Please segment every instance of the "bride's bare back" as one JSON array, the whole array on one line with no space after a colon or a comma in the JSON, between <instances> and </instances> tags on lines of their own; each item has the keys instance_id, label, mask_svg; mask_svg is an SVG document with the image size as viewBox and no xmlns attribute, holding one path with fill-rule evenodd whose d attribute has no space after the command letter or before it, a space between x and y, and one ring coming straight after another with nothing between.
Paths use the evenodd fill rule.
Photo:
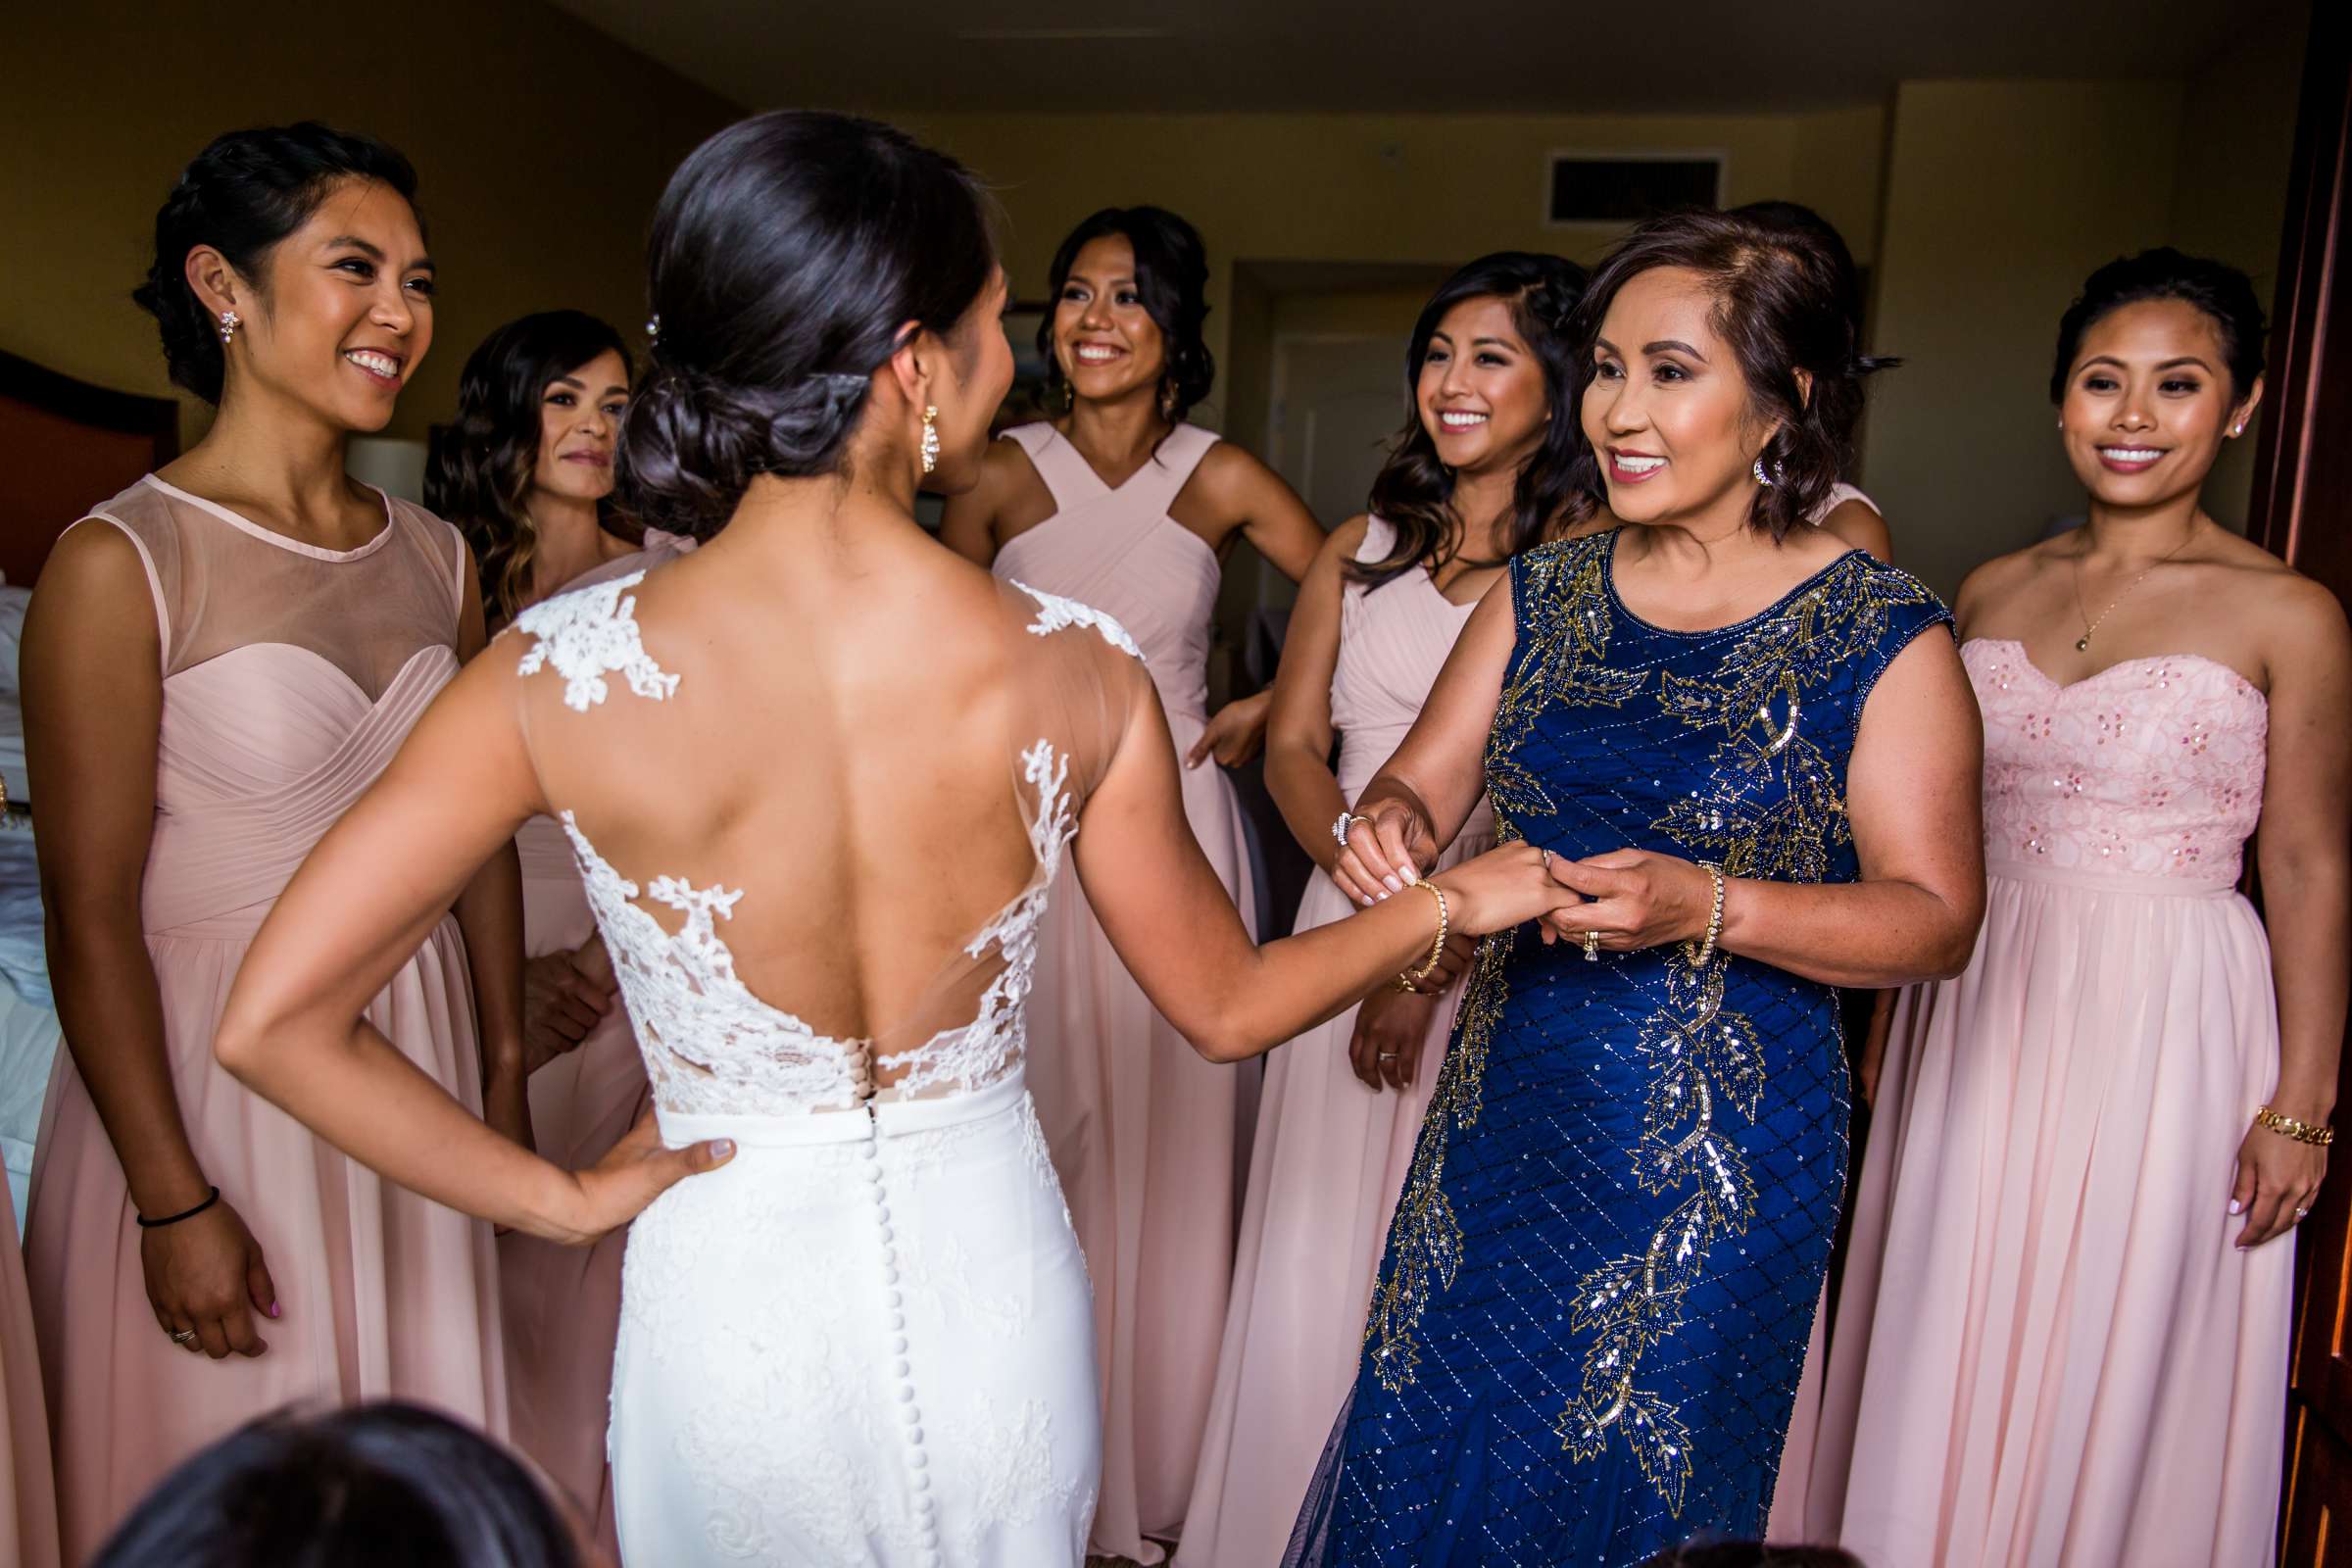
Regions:
<instances>
[{"instance_id":1,"label":"bride's bare back","mask_svg":"<svg viewBox=\"0 0 2352 1568\"><path fill-rule=\"evenodd\" d=\"M765 518L651 576L600 583L534 607L491 650L489 681L504 679L541 799L569 828L650 1059L658 1100L670 1109L761 1111L854 1104L871 1091L928 1095L984 1087L1016 1065L1033 928L1080 812L1149 692L1124 632L1064 602L1012 590L918 539L865 549L841 540L797 562L759 541Z\"/></svg>"}]
</instances>

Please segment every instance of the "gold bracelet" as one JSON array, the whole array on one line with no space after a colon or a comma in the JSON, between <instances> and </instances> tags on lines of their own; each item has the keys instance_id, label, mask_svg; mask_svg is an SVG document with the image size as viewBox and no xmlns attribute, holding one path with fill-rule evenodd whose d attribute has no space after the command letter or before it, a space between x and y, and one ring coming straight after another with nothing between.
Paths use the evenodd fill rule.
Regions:
<instances>
[{"instance_id":1,"label":"gold bracelet","mask_svg":"<svg viewBox=\"0 0 2352 1568\"><path fill-rule=\"evenodd\" d=\"M1448 929L1448 909L1445 893L1431 881L1423 880L1413 884L1427 891L1436 899L1438 906L1438 920L1437 931L1429 958L1416 970L1399 974L1398 978L1408 989L1417 986L1435 971L1443 956Z\"/></svg>"},{"instance_id":2,"label":"gold bracelet","mask_svg":"<svg viewBox=\"0 0 2352 1568\"><path fill-rule=\"evenodd\" d=\"M1722 928L1725 904L1726 879L1721 866L1713 862L1696 862L1711 877L1713 885L1713 903L1708 924L1702 944L1695 949L1687 938L1682 945L1686 956L1693 968L1703 968L1713 956Z\"/></svg>"},{"instance_id":3,"label":"gold bracelet","mask_svg":"<svg viewBox=\"0 0 2352 1568\"><path fill-rule=\"evenodd\" d=\"M2266 1105L2257 1109L2254 1116L2256 1123L2274 1132L2306 1145L2322 1148L2331 1145L2335 1131L2329 1126L2307 1123L2277 1112Z\"/></svg>"}]
</instances>

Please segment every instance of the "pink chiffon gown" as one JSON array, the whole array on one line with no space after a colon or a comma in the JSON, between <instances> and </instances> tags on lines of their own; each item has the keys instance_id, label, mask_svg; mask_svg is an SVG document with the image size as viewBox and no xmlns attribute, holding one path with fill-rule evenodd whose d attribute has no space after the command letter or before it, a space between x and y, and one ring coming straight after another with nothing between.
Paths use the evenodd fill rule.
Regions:
<instances>
[{"instance_id":1,"label":"pink chiffon gown","mask_svg":"<svg viewBox=\"0 0 2352 1568\"><path fill-rule=\"evenodd\" d=\"M13 1203L4 1182L0 1184L0 1563L13 1568L57 1568L61 1561L49 1429L33 1322L18 1242Z\"/></svg>"},{"instance_id":2,"label":"pink chiffon gown","mask_svg":"<svg viewBox=\"0 0 2352 1568\"><path fill-rule=\"evenodd\" d=\"M593 1520L603 1550L616 1556L618 1547L606 1447L608 1413L620 1302L620 1276L628 1230L622 1226L586 1249L562 1246L515 1232L498 1238L511 1437ZM577 1047L535 1072L527 1085L534 1144L541 1155L570 1170L593 1165L624 1135L651 1102L646 1070L624 1007L616 1004ZM524 901L524 948L527 958L576 950L598 932L577 860L559 821L540 815L516 833ZM694 540L649 529L642 550L610 562L564 586L579 587L660 565L695 548Z\"/></svg>"},{"instance_id":3,"label":"pink chiffon gown","mask_svg":"<svg viewBox=\"0 0 2352 1568\"><path fill-rule=\"evenodd\" d=\"M1355 1008L1277 1049L1269 1057L1250 1166L1237 1259L1199 1473L1177 1553L1178 1568L1266 1568L1280 1560L1331 1429L1356 1376L1366 1312L1387 1231L1448 1040L1459 987L1435 1011L1412 1083L1401 1092L1366 1088L1348 1065ZM1373 590L1351 581L1343 590L1340 643L1331 690L1332 720L1343 736L1337 776L1344 796L1352 803L1407 733L1475 604L1454 605L1418 565ZM1301 901L1295 929L1306 930L1346 917L1353 907L1326 873L1315 874ZM1439 865L1451 865L1494 847L1494 821L1484 800ZM1396 538L1391 524L1374 516L1356 556L1367 563L1384 559Z\"/></svg>"},{"instance_id":4,"label":"pink chiffon gown","mask_svg":"<svg viewBox=\"0 0 2352 1568\"><path fill-rule=\"evenodd\" d=\"M1202 1060L1143 995L1108 943L1074 880L1059 887L1043 920L1029 1022L1029 1083L1092 1278L1103 1425L1102 1476L1092 1548L1151 1564L1163 1555L1148 1537L1172 1538L1181 1528L1200 1453L1233 1264L1240 1074ZM1206 726L1206 651L1221 567L1208 544L1169 516L1169 507L1217 437L1193 425L1178 425L1152 461L1114 491L1049 423L1010 429L1056 502L1055 514L1006 543L994 563L997 575L1093 606L1118 619L1141 647L1182 758ZM1187 816L1209 860L1247 917L1252 904L1245 833L1235 792L1212 762L1180 774Z\"/></svg>"},{"instance_id":5,"label":"pink chiffon gown","mask_svg":"<svg viewBox=\"0 0 2352 1568\"><path fill-rule=\"evenodd\" d=\"M1808 1526L1804 1501L1810 1489L1813 1454L1818 1439L1827 1363L1827 1337L1831 1314L1827 1280L1817 1308L1796 1395L1767 1527L1768 1540L1788 1544L1805 1540ZM1813 527L1822 525L1830 514L1848 501L1858 502L1878 514L1880 510L1867 494L1849 483L1839 482L1806 519Z\"/></svg>"},{"instance_id":6,"label":"pink chiffon gown","mask_svg":"<svg viewBox=\"0 0 2352 1568\"><path fill-rule=\"evenodd\" d=\"M1807 1523L1872 1563L1914 1568L2248 1568L2272 1562L2282 1446L2294 1245L2283 1238L2243 1253L2232 1245L2244 1219L2226 1212L2239 1144L2278 1072L2279 1046L2267 937L2234 882L2262 803L2268 715L2264 695L2227 667L2193 655L2131 660L2060 688L2011 640L1972 639L1962 653L1984 716L1988 907L1975 957L1961 977L1906 991L1892 1026L1836 1329Z\"/></svg>"},{"instance_id":7,"label":"pink chiffon gown","mask_svg":"<svg viewBox=\"0 0 2352 1568\"><path fill-rule=\"evenodd\" d=\"M158 619L164 673L155 820L139 904L178 1105L197 1159L260 1243L281 1315L258 1324L267 1354L215 1361L175 1346L158 1326L144 1287L138 1230L124 1176L69 1050L57 1053L31 1182L25 1260L50 1411L66 1560L79 1563L166 1470L250 1418L287 1403L400 1397L428 1403L504 1438L507 1416L495 1252L489 1227L383 1181L238 1084L214 1062L211 1036L257 927L312 846L383 769L430 700L458 671L454 646L465 581L457 532L422 510L385 497L386 527L355 551L331 552L291 540L149 476L90 514L129 537L143 559ZM366 1014L416 1065L479 1113L478 1045L466 957L455 920L444 916Z\"/></svg>"}]
</instances>

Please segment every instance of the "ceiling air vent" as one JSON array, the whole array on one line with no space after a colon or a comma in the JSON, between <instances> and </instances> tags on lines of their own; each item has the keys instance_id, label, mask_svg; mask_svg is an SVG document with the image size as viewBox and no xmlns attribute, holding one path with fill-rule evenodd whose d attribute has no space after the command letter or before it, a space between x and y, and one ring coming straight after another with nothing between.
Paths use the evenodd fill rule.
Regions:
<instances>
[{"instance_id":1,"label":"ceiling air vent","mask_svg":"<svg viewBox=\"0 0 2352 1568\"><path fill-rule=\"evenodd\" d=\"M1717 153L1606 154L1554 153L1549 160L1546 221L1555 224L1627 224L1664 211L1692 206L1712 207L1720 204L1724 158Z\"/></svg>"}]
</instances>

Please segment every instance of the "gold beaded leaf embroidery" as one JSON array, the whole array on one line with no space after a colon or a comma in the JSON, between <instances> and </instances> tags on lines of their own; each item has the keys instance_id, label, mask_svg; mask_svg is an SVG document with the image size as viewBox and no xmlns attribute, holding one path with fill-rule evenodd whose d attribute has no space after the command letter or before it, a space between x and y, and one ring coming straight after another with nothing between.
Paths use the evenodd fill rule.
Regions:
<instances>
[{"instance_id":1,"label":"gold beaded leaf embroidery","mask_svg":"<svg viewBox=\"0 0 2352 1568\"><path fill-rule=\"evenodd\" d=\"M1365 1329L1370 1360L1383 1386L1396 1393L1412 1382L1420 1359L1415 1330L1432 1292L1451 1287L1461 1260L1462 1231L1442 1186L1449 1129L1473 1127L1478 1119L1489 1044L1501 1017L1507 989L1503 975L1515 946L1514 930L1484 938L1472 966L1456 1020L1454 1040L1441 1066L1392 1226L1385 1275L1375 1290ZM1605 662L1609 624L1603 575L1611 534L1537 548L1522 559L1518 588L1520 636L1527 648L1500 691L1486 755L1486 777L1500 843L1522 840L1519 817L1555 814L1555 807L1539 779L1513 759L1540 712L1554 700L1617 708L1641 690L1647 672L1610 669Z\"/></svg>"},{"instance_id":2,"label":"gold beaded leaf embroidery","mask_svg":"<svg viewBox=\"0 0 2352 1568\"><path fill-rule=\"evenodd\" d=\"M1740 1152L1717 1128L1725 1106L1753 1123L1766 1086L1760 1042L1749 1019L1723 1006L1730 956L1718 953L1702 967L1678 955L1667 962L1665 1005L1643 1023L1637 1044L1650 1069L1641 1140L1631 1153L1634 1175L1643 1190L1658 1195L1695 1185L1653 1233L1642 1255L1620 1257L1589 1272L1579 1285L1570 1327L1594 1336L1584 1356L1581 1385L1553 1424L1566 1449L1580 1461L1599 1458L1613 1430L1624 1435L1638 1467L1679 1518L1691 1469L1689 1435L1675 1403L1634 1383L1645 1353L1682 1325L1684 1298L1701 1278L1708 1250L1725 1234L1745 1234L1755 1210L1755 1182ZM1817 884L1829 875L1831 852L1850 837L1839 771L1814 737L1803 733L1804 696L1878 645L1896 605L1935 603L1917 581L1853 555L1775 614L1759 620L1734 643L1713 681L1663 675L1659 700L1664 710L1695 728L1719 727L1726 737L1709 757L1710 790L1676 802L1652 824L1686 849L1718 858L1727 875Z\"/></svg>"}]
</instances>

